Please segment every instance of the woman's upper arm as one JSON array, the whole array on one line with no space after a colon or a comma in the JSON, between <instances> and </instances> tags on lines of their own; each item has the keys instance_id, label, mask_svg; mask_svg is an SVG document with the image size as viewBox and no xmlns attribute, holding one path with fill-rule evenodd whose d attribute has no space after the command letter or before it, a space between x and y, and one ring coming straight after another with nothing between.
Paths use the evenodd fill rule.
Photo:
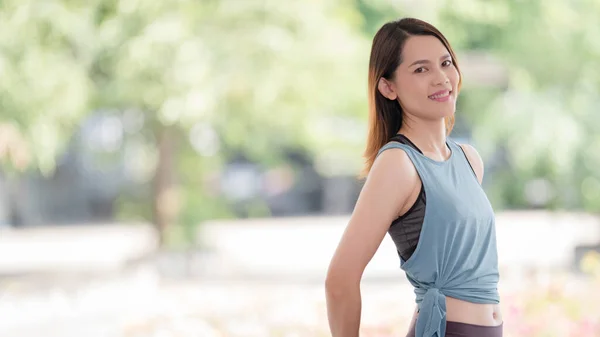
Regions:
<instances>
[{"instance_id":1,"label":"woman's upper arm","mask_svg":"<svg viewBox=\"0 0 600 337\"><path fill-rule=\"evenodd\" d=\"M330 264L327 276L327 284L339 284L339 281L346 282L359 283L365 268L379 247L390 225L406 202L418 181L418 175L406 152L400 149L390 149L381 153L375 161L362 189L348 224L344 232Z\"/></svg>"},{"instance_id":2,"label":"woman's upper arm","mask_svg":"<svg viewBox=\"0 0 600 337\"><path fill-rule=\"evenodd\" d=\"M469 162L475 173L480 184L482 183L484 172L484 166L483 161L481 157L477 151L473 146L466 144L460 144Z\"/></svg>"}]
</instances>

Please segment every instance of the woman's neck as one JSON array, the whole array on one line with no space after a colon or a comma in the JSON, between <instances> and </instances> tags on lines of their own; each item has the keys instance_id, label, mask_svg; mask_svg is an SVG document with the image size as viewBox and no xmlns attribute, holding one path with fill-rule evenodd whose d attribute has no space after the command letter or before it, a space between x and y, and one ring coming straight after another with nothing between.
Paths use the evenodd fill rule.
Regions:
<instances>
[{"instance_id":1,"label":"woman's neck","mask_svg":"<svg viewBox=\"0 0 600 337\"><path fill-rule=\"evenodd\" d=\"M414 124L410 126L404 125L401 127L398 133L404 135L412 141L421 151L441 156L443 158L447 158L449 150L446 145L446 129L444 121L442 119L441 123L433 123L428 125L424 123Z\"/></svg>"}]
</instances>

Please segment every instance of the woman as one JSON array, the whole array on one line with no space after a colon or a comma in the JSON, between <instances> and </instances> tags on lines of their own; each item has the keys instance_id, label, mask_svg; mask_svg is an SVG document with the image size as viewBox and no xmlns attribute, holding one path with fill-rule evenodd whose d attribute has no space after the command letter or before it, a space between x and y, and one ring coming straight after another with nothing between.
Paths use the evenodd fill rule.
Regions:
<instances>
[{"instance_id":1,"label":"woman","mask_svg":"<svg viewBox=\"0 0 600 337\"><path fill-rule=\"evenodd\" d=\"M328 317L333 337L355 337L359 335L361 308L360 281L364 270L387 232L393 240L400 256L400 265L415 290L417 306L407 336L426 337L460 336L467 337L501 337L503 322L500 311L497 286L499 279L494 212L481 186L484 168L479 154L472 146L458 144L448 137L453 125L456 101L461 85L461 78L455 55L446 38L431 24L412 18L407 18L385 24L374 37L369 64L369 132L366 151L365 183L350 220L329 266L326 282Z\"/></svg>"}]
</instances>

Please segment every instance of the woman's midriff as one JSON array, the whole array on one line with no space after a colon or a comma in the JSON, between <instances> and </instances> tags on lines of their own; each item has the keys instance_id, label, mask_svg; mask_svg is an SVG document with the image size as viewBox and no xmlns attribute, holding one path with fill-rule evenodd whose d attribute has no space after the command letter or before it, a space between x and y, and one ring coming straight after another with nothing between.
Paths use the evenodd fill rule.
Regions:
<instances>
[{"instance_id":1,"label":"woman's midriff","mask_svg":"<svg viewBox=\"0 0 600 337\"><path fill-rule=\"evenodd\" d=\"M465 301L449 297L446 297L446 320L451 321L484 326L496 326L502 324L503 320L499 304L478 304Z\"/></svg>"},{"instance_id":2,"label":"woman's midriff","mask_svg":"<svg viewBox=\"0 0 600 337\"><path fill-rule=\"evenodd\" d=\"M500 326L503 322L502 315L499 304L481 304L473 303L449 297L446 297L446 320L448 321L464 323L483 326ZM413 325L418 315L416 308L413 317Z\"/></svg>"}]
</instances>

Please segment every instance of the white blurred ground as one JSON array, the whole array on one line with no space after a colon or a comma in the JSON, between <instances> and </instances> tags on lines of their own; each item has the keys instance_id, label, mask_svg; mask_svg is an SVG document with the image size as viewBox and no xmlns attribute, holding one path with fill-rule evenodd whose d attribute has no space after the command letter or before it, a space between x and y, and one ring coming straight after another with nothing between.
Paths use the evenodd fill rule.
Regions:
<instances>
[{"instance_id":1,"label":"white blurred ground","mask_svg":"<svg viewBox=\"0 0 600 337\"><path fill-rule=\"evenodd\" d=\"M262 219L242 221L217 221L204 224L199 236L205 246L210 247L217 252L218 262L212 267L212 271L226 275L230 274L288 276L305 277L310 274L318 278L324 276L329 261L347 223L349 217L308 217L285 219ZM549 270L565 270L573 265L576 245L600 244L600 218L586 214L555 213L541 212L505 212L497 214L496 220L499 262L503 277L521 277L521 274L534 269ZM390 238L386 235L385 239L364 273L366 279L403 278L399 265L398 255Z\"/></svg>"},{"instance_id":2,"label":"white blurred ground","mask_svg":"<svg viewBox=\"0 0 600 337\"><path fill-rule=\"evenodd\" d=\"M69 228L0 232L0 273L6 275L0 279L0 337L59 337L223 336L241 337L264 336L328 336L322 283L329 259L347 221L345 217L323 218L296 218L206 223L199 235L212 251L195 254L162 253L154 258L131 262L152 251L157 241L146 227L121 226ZM600 243L600 226L596 218L584 215L537 213L498 213L498 240L502 272L500 295L505 294L505 317L509 320L522 309L513 309L513 293L533 284L542 288L552 283L557 271L567 270L572 261L574 245ZM363 284L363 336L402 336L413 309L414 296L398 266L398 258L390 241L387 237L366 272ZM579 289L579 278L570 275L567 282L568 288ZM22 276L5 276L19 272Z\"/></svg>"},{"instance_id":3,"label":"white blurred ground","mask_svg":"<svg viewBox=\"0 0 600 337\"><path fill-rule=\"evenodd\" d=\"M55 287L36 293L21 293L17 290L7 289L0 304L0 337L39 337L121 336L126 337L159 336L244 336L248 337L283 336L325 336L327 327L323 289L317 283L221 282L189 281L161 282L156 274L148 269L141 269L116 278L110 278L69 289ZM408 320L411 313L413 299L411 290L405 285L388 283L371 283L364 286L364 328L377 327L380 323L395 320L400 324Z\"/></svg>"}]
</instances>

